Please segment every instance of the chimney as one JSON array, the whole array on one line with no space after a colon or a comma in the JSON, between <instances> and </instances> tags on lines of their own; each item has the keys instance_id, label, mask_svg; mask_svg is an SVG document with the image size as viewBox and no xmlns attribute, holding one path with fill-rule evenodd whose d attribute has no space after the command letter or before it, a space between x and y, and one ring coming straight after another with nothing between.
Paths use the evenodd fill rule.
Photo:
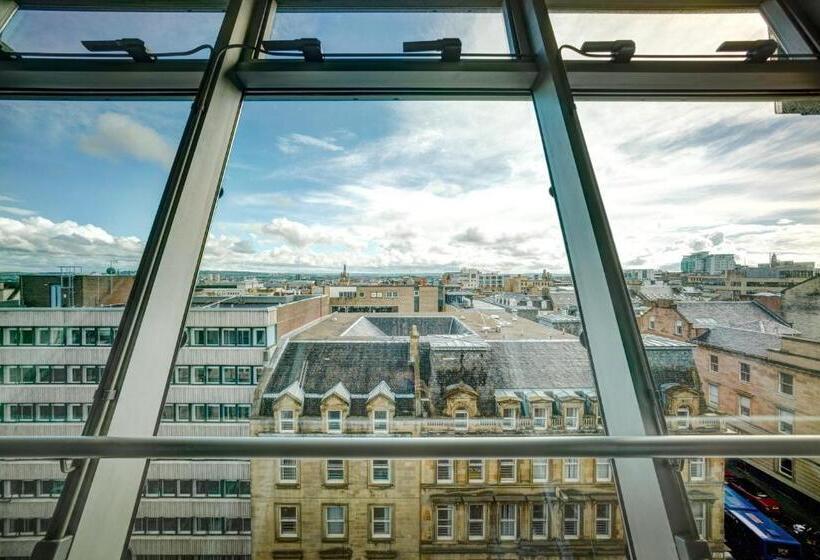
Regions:
<instances>
[{"instance_id":1,"label":"chimney","mask_svg":"<svg viewBox=\"0 0 820 560\"><path fill-rule=\"evenodd\" d=\"M416 325L412 324L410 332L409 351L413 370L414 382L414 396L415 412L416 416L422 416L422 391L420 373L419 333Z\"/></svg>"}]
</instances>

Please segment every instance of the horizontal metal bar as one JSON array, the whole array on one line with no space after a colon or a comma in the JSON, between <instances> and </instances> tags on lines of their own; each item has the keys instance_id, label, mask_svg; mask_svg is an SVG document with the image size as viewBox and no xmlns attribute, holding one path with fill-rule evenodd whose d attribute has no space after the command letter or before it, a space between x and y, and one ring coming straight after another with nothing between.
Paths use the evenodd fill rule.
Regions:
<instances>
[{"instance_id":1,"label":"horizontal metal bar","mask_svg":"<svg viewBox=\"0 0 820 560\"><path fill-rule=\"evenodd\" d=\"M114 96L124 96L193 97L198 90L201 79L207 65L208 60L164 60L151 63L137 63L129 60L71 59L30 59L17 61L0 62L0 95L19 97L52 95L105 97Z\"/></svg>"},{"instance_id":2,"label":"horizontal metal bar","mask_svg":"<svg viewBox=\"0 0 820 560\"><path fill-rule=\"evenodd\" d=\"M307 63L295 60L275 60L268 59L243 62L238 65L235 71L238 80L246 89L246 93L286 93L294 91L312 92L316 93L323 90L363 92L396 91L495 91L506 92L518 90L528 92L537 76L537 70L534 62L515 60L463 60L459 62L443 63L437 60L327 60L321 63Z\"/></svg>"},{"instance_id":3,"label":"horizontal metal bar","mask_svg":"<svg viewBox=\"0 0 820 560\"><path fill-rule=\"evenodd\" d=\"M342 458L407 458L554 457L666 458L699 456L710 457L797 457L820 456L820 436L699 435L681 436L555 436L533 437L369 437L281 436L252 437L207 437L185 438L147 437L0 437L0 459L62 458L152 458L156 459L211 458L293 457L310 458L335 457Z\"/></svg>"},{"instance_id":4,"label":"horizontal metal bar","mask_svg":"<svg viewBox=\"0 0 820 560\"><path fill-rule=\"evenodd\" d=\"M627 64L618 64L603 60L569 60L565 62L573 96L577 99L684 99L701 98L705 99L774 98L820 95L820 62L808 60L797 61L789 60L757 64L740 61L709 60L703 61L692 61L634 60Z\"/></svg>"},{"instance_id":5,"label":"horizontal metal bar","mask_svg":"<svg viewBox=\"0 0 820 560\"><path fill-rule=\"evenodd\" d=\"M456 63L445 63L435 60L328 60L322 63L307 63L303 61L267 59L238 63L234 78L249 94L294 97L329 97L462 94L495 97L528 94L537 78L537 71L533 62L518 60L466 60ZM780 61L758 64L735 61L692 61L634 60L627 64L615 64L605 60L568 60L566 65L571 88L576 98L594 100L776 99L820 95L820 61ZM149 63L115 60L29 60L0 62L0 95L7 97L166 97L193 96L197 91L207 60L165 60Z\"/></svg>"}]
</instances>

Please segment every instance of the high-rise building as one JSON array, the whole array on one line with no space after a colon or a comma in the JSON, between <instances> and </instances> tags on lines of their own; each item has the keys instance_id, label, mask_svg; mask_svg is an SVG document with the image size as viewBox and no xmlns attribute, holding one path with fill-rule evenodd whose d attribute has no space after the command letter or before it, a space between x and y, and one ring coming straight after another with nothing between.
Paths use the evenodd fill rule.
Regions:
<instances>
[{"instance_id":1,"label":"high-rise building","mask_svg":"<svg viewBox=\"0 0 820 560\"><path fill-rule=\"evenodd\" d=\"M733 254L711 254L707 252L697 252L683 257L681 261L681 272L699 274L718 275L735 268L735 258Z\"/></svg>"}]
</instances>

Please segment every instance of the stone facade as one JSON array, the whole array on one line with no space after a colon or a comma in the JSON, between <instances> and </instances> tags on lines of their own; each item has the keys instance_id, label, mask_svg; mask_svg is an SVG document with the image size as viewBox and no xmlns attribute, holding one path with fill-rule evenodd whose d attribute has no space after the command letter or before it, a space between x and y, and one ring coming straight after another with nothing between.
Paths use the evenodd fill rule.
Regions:
<instances>
[{"instance_id":1,"label":"stone facade","mask_svg":"<svg viewBox=\"0 0 820 560\"><path fill-rule=\"evenodd\" d=\"M801 336L820 341L820 276L815 276L787 289L782 292L781 307L781 312L785 319L801 332Z\"/></svg>"},{"instance_id":2,"label":"stone facade","mask_svg":"<svg viewBox=\"0 0 820 560\"><path fill-rule=\"evenodd\" d=\"M430 286L372 285L360 285L343 288L324 286L324 293L330 296L329 306L331 312L348 312L411 313L434 313L439 311L439 287Z\"/></svg>"}]
</instances>

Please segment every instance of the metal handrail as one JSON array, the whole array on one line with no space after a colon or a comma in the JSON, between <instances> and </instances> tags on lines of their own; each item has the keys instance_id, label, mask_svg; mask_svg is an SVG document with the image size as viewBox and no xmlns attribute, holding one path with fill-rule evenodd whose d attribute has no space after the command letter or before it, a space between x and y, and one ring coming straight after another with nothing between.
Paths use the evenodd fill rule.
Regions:
<instances>
[{"instance_id":1,"label":"metal handrail","mask_svg":"<svg viewBox=\"0 0 820 560\"><path fill-rule=\"evenodd\" d=\"M0 459L87 458L144 458L167 459L202 458L273 458L278 457L301 458L393 458L400 459L458 458L595 457L627 458L744 457L820 457L820 436L734 435L634 436L452 437L374 437L277 435L256 437L202 437L182 438L160 437L54 437L50 436L34 437L10 436L0 437Z\"/></svg>"}]
</instances>

